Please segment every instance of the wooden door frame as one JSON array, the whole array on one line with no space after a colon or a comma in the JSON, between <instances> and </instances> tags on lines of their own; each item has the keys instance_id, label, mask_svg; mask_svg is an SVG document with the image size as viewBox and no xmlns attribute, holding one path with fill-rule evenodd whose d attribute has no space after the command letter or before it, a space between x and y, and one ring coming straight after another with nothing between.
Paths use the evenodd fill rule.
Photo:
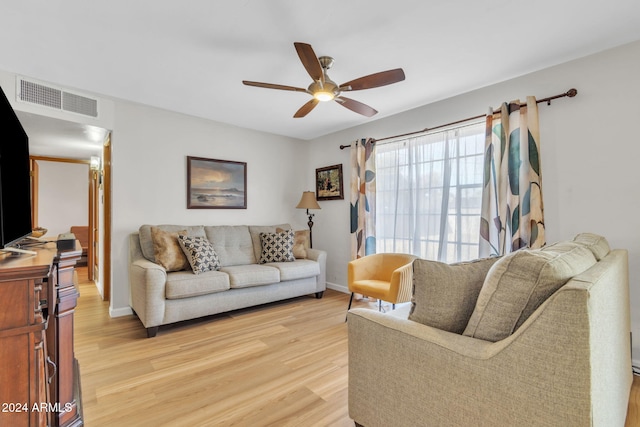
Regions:
<instances>
[{"instance_id":1,"label":"wooden door frame","mask_svg":"<svg viewBox=\"0 0 640 427\"><path fill-rule=\"evenodd\" d=\"M109 132L103 146L103 165L102 169L103 173L103 195L104 199L103 212L103 223L102 221L103 230L102 249L103 247L102 258L103 286L103 300L111 302L111 267L112 263L111 259L112 207L112 155L111 132Z\"/></svg>"},{"instance_id":2,"label":"wooden door frame","mask_svg":"<svg viewBox=\"0 0 640 427\"><path fill-rule=\"evenodd\" d=\"M89 180L88 217L88 223L89 245L87 253L88 281L95 281L95 267L99 262L98 255L99 251L97 250L100 240L98 237L98 232L100 227L99 218L99 200L100 194L99 189L99 185L101 177L101 170L92 170L90 167L89 172Z\"/></svg>"},{"instance_id":3,"label":"wooden door frame","mask_svg":"<svg viewBox=\"0 0 640 427\"><path fill-rule=\"evenodd\" d=\"M31 210L32 228L39 228L38 206L39 200L39 166L37 163L37 161L30 157L29 161L30 163L31 189Z\"/></svg>"}]
</instances>

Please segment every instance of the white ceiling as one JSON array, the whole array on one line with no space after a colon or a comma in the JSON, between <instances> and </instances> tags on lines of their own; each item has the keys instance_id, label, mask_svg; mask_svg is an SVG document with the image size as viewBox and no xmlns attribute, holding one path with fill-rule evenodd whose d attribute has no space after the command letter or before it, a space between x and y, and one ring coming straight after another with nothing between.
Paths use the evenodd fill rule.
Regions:
<instances>
[{"instance_id":1,"label":"white ceiling","mask_svg":"<svg viewBox=\"0 0 640 427\"><path fill-rule=\"evenodd\" d=\"M577 0L464 0L450 1L400 0L325 0L321 2L297 0L191 0L184 2L164 0L121 0L99 1L74 0L28 1L0 0L0 69L81 91L120 98L252 129L303 139L309 139L364 123L612 47L640 39L640 0L612 0L605 2ZM376 108L380 112L372 118L363 117L333 102L320 104L306 118L294 119L292 114L310 98L307 94L243 86L242 79L307 88L311 80L298 58L292 43L297 41L311 44L318 55L330 55L336 60L329 76L338 83L400 66L406 73L406 81L380 88L351 92L348 96Z\"/></svg>"},{"instance_id":2,"label":"white ceiling","mask_svg":"<svg viewBox=\"0 0 640 427\"><path fill-rule=\"evenodd\" d=\"M102 128L57 119L20 111L16 113L29 138L29 150L31 155L69 158L88 159L92 156L101 156L103 144L106 138L108 131Z\"/></svg>"}]
</instances>

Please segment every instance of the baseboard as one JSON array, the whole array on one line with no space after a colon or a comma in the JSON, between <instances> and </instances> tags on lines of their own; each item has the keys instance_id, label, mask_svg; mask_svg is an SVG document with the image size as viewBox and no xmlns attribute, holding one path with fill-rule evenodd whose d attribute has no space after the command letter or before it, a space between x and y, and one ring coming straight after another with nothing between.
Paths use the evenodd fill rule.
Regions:
<instances>
[{"instance_id":1,"label":"baseboard","mask_svg":"<svg viewBox=\"0 0 640 427\"><path fill-rule=\"evenodd\" d=\"M110 317L114 318L117 317L121 317L133 314L133 310L129 307L125 307L117 309L113 309L111 306L109 309L109 313Z\"/></svg>"},{"instance_id":2,"label":"baseboard","mask_svg":"<svg viewBox=\"0 0 640 427\"><path fill-rule=\"evenodd\" d=\"M326 288L338 291L344 293L350 294L350 291L349 291L347 286L328 282L326 284Z\"/></svg>"}]
</instances>

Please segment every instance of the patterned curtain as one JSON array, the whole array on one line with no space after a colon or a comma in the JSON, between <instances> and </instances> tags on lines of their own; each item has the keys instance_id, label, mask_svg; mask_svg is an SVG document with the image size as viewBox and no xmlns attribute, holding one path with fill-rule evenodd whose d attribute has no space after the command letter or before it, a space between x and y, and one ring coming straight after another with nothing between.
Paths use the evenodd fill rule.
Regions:
<instances>
[{"instance_id":1,"label":"patterned curtain","mask_svg":"<svg viewBox=\"0 0 640 427\"><path fill-rule=\"evenodd\" d=\"M500 111L495 115L491 108L486 118L486 129L484 175L479 257L502 255L525 247L538 248L545 244L545 229L543 213L542 183L537 103L535 97L527 97L527 105L522 107L517 99L509 104L503 103Z\"/></svg>"},{"instance_id":2,"label":"patterned curtain","mask_svg":"<svg viewBox=\"0 0 640 427\"><path fill-rule=\"evenodd\" d=\"M354 259L375 253L376 249L375 231L376 183L375 178L376 174L375 159L375 139L362 139L351 144L351 182L350 207L351 229L351 258Z\"/></svg>"}]
</instances>

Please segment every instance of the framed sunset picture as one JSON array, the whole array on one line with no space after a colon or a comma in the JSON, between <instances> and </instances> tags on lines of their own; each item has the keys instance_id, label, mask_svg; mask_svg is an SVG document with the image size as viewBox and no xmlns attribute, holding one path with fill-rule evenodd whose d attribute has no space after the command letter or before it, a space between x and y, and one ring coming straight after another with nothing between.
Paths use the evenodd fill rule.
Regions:
<instances>
[{"instance_id":1,"label":"framed sunset picture","mask_svg":"<svg viewBox=\"0 0 640 427\"><path fill-rule=\"evenodd\" d=\"M231 161L188 156L187 161L187 209L247 209L247 166L246 162Z\"/></svg>"}]
</instances>

